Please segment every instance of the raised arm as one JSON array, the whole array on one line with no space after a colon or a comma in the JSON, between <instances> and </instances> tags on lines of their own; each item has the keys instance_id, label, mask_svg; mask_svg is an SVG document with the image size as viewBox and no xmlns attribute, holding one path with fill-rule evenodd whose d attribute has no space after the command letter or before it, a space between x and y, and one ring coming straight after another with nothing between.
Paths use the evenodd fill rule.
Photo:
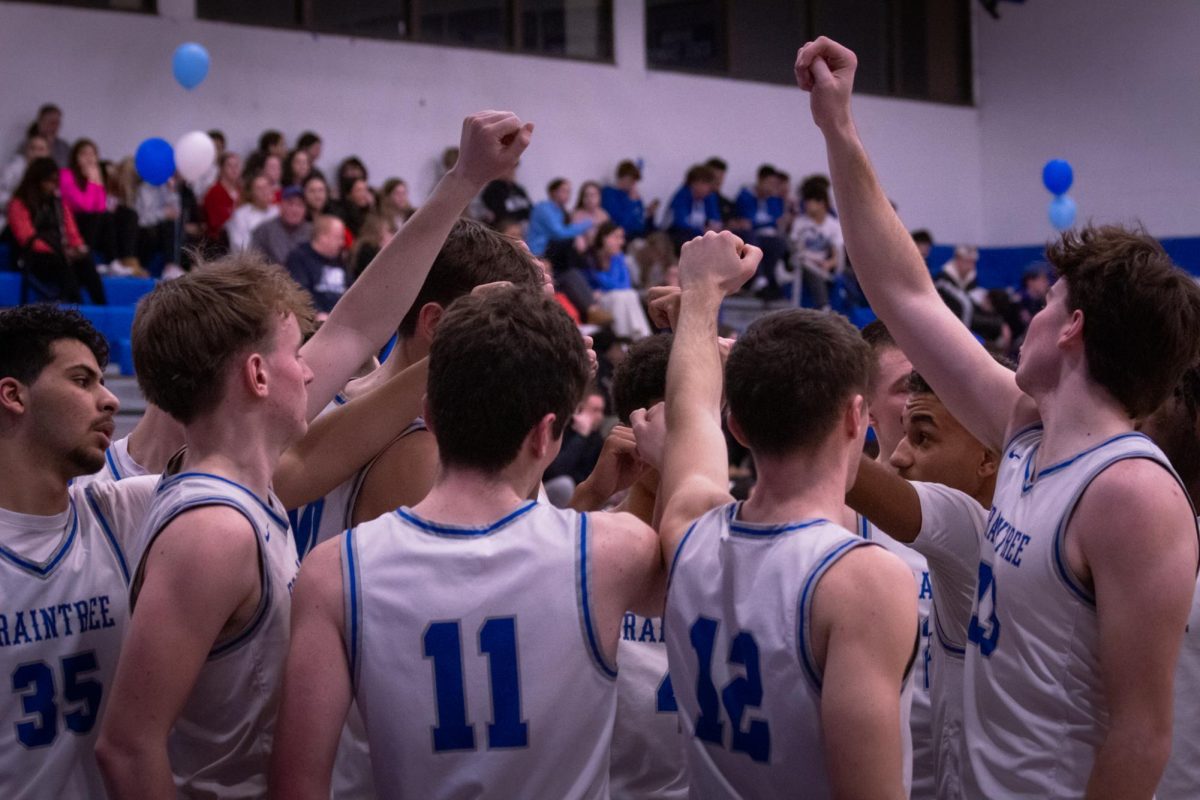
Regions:
<instances>
[{"instance_id":1,"label":"raised arm","mask_svg":"<svg viewBox=\"0 0 1200 800\"><path fill-rule=\"evenodd\" d=\"M716 321L722 300L752 277L763 254L758 248L746 245L732 233L708 233L684 245L680 261L681 293L679 318L668 366L666 393L666 434L660 489L664 509L659 530L666 564L669 568L687 528L698 516L729 500L727 451L721 424L723 373Z\"/></svg>"},{"instance_id":2,"label":"raised arm","mask_svg":"<svg viewBox=\"0 0 1200 800\"><path fill-rule=\"evenodd\" d=\"M337 304L318 332L303 346L302 353L315 375L308 389L308 418L313 420L358 367L392 335L411 305L452 227L471 201L489 181L513 169L530 141L533 126L508 112L486 111L471 116L464 121L458 162L441 180L428 200L385 246Z\"/></svg>"},{"instance_id":3,"label":"raised arm","mask_svg":"<svg viewBox=\"0 0 1200 800\"><path fill-rule=\"evenodd\" d=\"M273 477L273 488L287 509L296 508L323 496L347 480L398 437L421 411L426 386L428 359L422 359L367 393L323 415L313 422L303 438L286 451L277 465Z\"/></svg>"},{"instance_id":4,"label":"raised arm","mask_svg":"<svg viewBox=\"0 0 1200 800\"><path fill-rule=\"evenodd\" d=\"M921 531L922 523L922 512L920 498L910 483L882 465L864 455L860 459L856 480L846 495L846 502L849 506L891 537L905 543L912 543Z\"/></svg>"},{"instance_id":5,"label":"raised arm","mask_svg":"<svg viewBox=\"0 0 1200 800\"><path fill-rule=\"evenodd\" d=\"M872 307L919 372L930 383L952 414L984 444L999 451L1022 396L1012 373L995 362L939 298L918 250L884 193L857 132L849 106L856 64L854 52L824 37L803 46L796 59L795 74L802 89L811 93L812 116L826 139L830 171L846 248L858 279Z\"/></svg>"}]
</instances>

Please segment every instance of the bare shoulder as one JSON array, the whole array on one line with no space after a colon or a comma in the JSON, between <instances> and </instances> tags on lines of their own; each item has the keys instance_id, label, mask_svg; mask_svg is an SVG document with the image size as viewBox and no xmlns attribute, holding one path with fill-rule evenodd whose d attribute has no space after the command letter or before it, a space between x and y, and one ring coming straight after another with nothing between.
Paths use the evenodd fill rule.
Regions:
<instances>
[{"instance_id":1,"label":"bare shoulder","mask_svg":"<svg viewBox=\"0 0 1200 800\"><path fill-rule=\"evenodd\" d=\"M318 545L304 559L297 579L294 596L294 604L297 609L304 607L316 607L330 614L340 625L342 618L341 610L343 589L342 579L342 554L347 535L343 533Z\"/></svg>"},{"instance_id":2,"label":"bare shoulder","mask_svg":"<svg viewBox=\"0 0 1200 800\"><path fill-rule=\"evenodd\" d=\"M591 529L595 546L617 558L641 559L650 557L656 554L658 549L658 538L655 530L631 513L625 512L594 512L587 515Z\"/></svg>"},{"instance_id":3,"label":"bare shoulder","mask_svg":"<svg viewBox=\"0 0 1200 800\"><path fill-rule=\"evenodd\" d=\"M252 523L245 515L236 509L225 505L209 505L186 510L172 519L155 538L148 555L155 554L194 559L197 567L201 565L206 569L236 566L240 569L248 561L257 563L258 542Z\"/></svg>"},{"instance_id":4,"label":"bare shoulder","mask_svg":"<svg viewBox=\"0 0 1200 800\"><path fill-rule=\"evenodd\" d=\"M1144 548L1148 545L1186 541L1194 552L1197 544L1195 515L1189 500L1177 479L1160 464L1148 458L1128 458L1113 463L1096 476L1083 493L1070 520L1069 533L1078 537L1090 559L1095 555ZM1130 531L1137 531L1137 536L1129 536Z\"/></svg>"},{"instance_id":5,"label":"bare shoulder","mask_svg":"<svg viewBox=\"0 0 1200 800\"><path fill-rule=\"evenodd\" d=\"M355 523L369 520L403 505L414 505L425 497L439 468L436 441L429 430L417 430L393 440L371 464L364 479L361 492L355 506L353 517Z\"/></svg>"},{"instance_id":6,"label":"bare shoulder","mask_svg":"<svg viewBox=\"0 0 1200 800\"><path fill-rule=\"evenodd\" d=\"M862 610L869 612L884 607L903 605L915 596L911 570L899 557L878 546L863 545L852 548L832 565L818 583L814 596L814 610L823 617Z\"/></svg>"}]
</instances>

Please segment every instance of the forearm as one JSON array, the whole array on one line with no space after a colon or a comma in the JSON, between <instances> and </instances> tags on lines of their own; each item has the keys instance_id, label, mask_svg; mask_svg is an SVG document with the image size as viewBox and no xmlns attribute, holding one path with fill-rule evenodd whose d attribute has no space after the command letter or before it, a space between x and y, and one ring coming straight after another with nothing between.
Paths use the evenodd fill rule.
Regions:
<instances>
[{"instance_id":1,"label":"forearm","mask_svg":"<svg viewBox=\"0 0 1200 800\"><path fill-rule=\"evenodd\" d=\"M275 471L273 481L276 492L287 508L295 508L323 496L347 480L399 436L421 412L428 371L428 359L422 359L369 392L315 420L303 438L285 452Z\"/></svg>"},{"instance_id":2,"label":"forearm","mask_svg":"<svg viewBox=\"0 0 1200 800\"><path fill-rule=\"evenodd\" d=\"M131 741L115 743L107 737L102 737L96 745L96 756L109 797L113 800L139 800L155 798L162 800L174 800L175 789L167 751L165 738L153 741L146 737Z\"/></svg>"},{"instance_id":3,"label":"forearm","mask_svg":"<svg viewBox=\"0 0 1200 800\"><path fill-rule=\"evenodd\" d=\"M1089 800L1117 800L1127 798L1149 798L1154 794L1170 754L1171 742L1170 718L1163 726L1140 723L1127 724L1114 720L1102 744L1098 749L1085 796Z\"/></svg>"},{"instance_id":4,"label":"forearm","mask_svg":"<svg viewBox=\"0 0 1200 800\"><path fill-rule=\"evenodd\" d=\"M679 319L668 367L666 398L667 427L670 432L668 444L682 436L686 439L686 431L698 424L714 421L719 425L722 387L722 372L718 343L717 317L723 296L718 288L705 289L690 289L681 293Z\"/></svg>"},{"instance_id":5,"label":"forearm","mask_svg":"<svg viewBox=\"0 0 1200 800\"><path fill-rule=\"evenodd\" d=\"M919 497L908 481L891 472L881 465L862 455L855 482L846 495L846 503L855 511L865 517L885 533L902 542L911 543L921 531L922 513Z\"/></svg>"}]
</instances>

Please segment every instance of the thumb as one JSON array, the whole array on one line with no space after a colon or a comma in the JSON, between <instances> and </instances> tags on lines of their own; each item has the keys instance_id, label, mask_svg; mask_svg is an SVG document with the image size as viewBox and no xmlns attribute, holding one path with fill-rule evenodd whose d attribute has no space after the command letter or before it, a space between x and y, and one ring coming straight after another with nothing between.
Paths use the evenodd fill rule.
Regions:
<instances>
[{"instance_id":1,"label":"thumb","mask_svg":"<svg viewBox=\"0 0 1200 800\"><path fill-rule=\"evenodd\" d=\"M823 57L818 56L814 58L809 68L812 75L813 81L817 85L830 83L833 79L833 75L828 65Z\"/></svg>"}]
</instances>

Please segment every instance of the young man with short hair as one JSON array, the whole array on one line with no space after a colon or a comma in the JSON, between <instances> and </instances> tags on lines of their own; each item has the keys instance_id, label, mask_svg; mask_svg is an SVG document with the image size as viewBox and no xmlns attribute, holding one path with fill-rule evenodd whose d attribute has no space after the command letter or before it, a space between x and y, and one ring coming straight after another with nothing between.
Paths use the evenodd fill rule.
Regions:
<instances>
[{"instance_id":1,"label":"young man with short hair","mask_svg":"<svg viewBox=\"0 0 1200 800\"><path fill-rule=\"evenodd\" d=\"M135 479L98 487L70 486L71 481L102 467L119 401L102 383L108 352L104 338L77 312L43 304L0 310L0 474L0 660L0 672L5 676L6 690L0 709L0 795L17 800L51 797L103 797L104 791L94 752L100 720L108 708L121 645L129 620L129 568L124 539L140 522L153 494L153 479Z\"/></svg>"},{"instance_id":2,"label":"young man with short hair","mask_svg":"<svg viewBox=\"0 0 1200 800\"><path fill-rule=\"evenodd\" d=\"M730 496L725 442L721 427L722 372L717 340L717 316L721 301L754 274L760 254L729 233L709 234L684 246L681 262L681 306L668 371L666 410L667 431L661 490L665 505L659 529L670 576L665 622L672 681L684 726L691 787L702 796L790 796L799 789L814 796L905 797L907 719L903 715L918 625L910 570L894 556L829 520L840 519L845 491L853 480L865 432L869 350L856 331L840 317L800 309L760 318L733 346L723 376L731 432L753 452L759 479L750 500L736 504Z\"/></svg>"},{"instance_id":3,"label":"young man with short hair","mask_svg":"<svg viewBox=\"0 0 1200 800\"><path fill-rule=\"evenodd\" d=\"M445 314L432 345L425 418L437 441L442 471L423 501L357 527L318 547L305 562L297 588L295 629L271 774L273 790L289 798L328 798L330 773L341 726L353 697L366 722L376 783L400 797L501 796L566 797L606 795L615 694L617 640L626 608L652 614L661 606L662 566L654 531L628 514L580 514L529 501L585 386L589 369L583 343L565 313L545 294L512 287L465 297Z\"/></svg>"},{"instance_id":4,"label":"young man with short hair","mask_svg":"<svg viewBox=\"0 0 1200 800\"><path fill-rule=\"evenodd\" d=\"M842 223L858 276L872 306L951 413L986 446L1002 453L994 500L980 555L977 593L968 630L965 682L963 791L966 796L1144 797L1153 794L1170 753L1172 680L1196 582L1198 544L1195 514L1161 451L1133 432L1133 420L1157 408L1200 353L1200 290L1147 234L1113 227L1091 227L1065 233L1046 253L1060 277L1028 328L1016 376L996 363L939 298L917 249L886 198L856 132L849 105L857 58L847 49L823 37L802 47L794 66L799 84L811 94L812 116L825 137Z\"/></svg>"},{"instance_id":5,"label":"young man with short hair","mask_svg":"<svg viewBox=\"0 0 1200 800\"><path fill-rule=\"evenodd\" d=\"M290 592L299 562L282 505L270 488L271 475L282 452L345 383L354 369L382 346L410 304L453 223L483 184L516 163L533 129L506 112L480 112L464 122L461 158L430 198L360 277L312 339L300 344L312 311L301 289L280 270L243 255L161 285L140 303L134 329L135 358L146 397L185 424L188 452L182 472L163 481L132 552L134 615L113 694L113 713L105 720L97 750L110 794L117 797L171 797L177 792L225 797L263 795L289 628Z\"/></svg>"}]
</instances>

